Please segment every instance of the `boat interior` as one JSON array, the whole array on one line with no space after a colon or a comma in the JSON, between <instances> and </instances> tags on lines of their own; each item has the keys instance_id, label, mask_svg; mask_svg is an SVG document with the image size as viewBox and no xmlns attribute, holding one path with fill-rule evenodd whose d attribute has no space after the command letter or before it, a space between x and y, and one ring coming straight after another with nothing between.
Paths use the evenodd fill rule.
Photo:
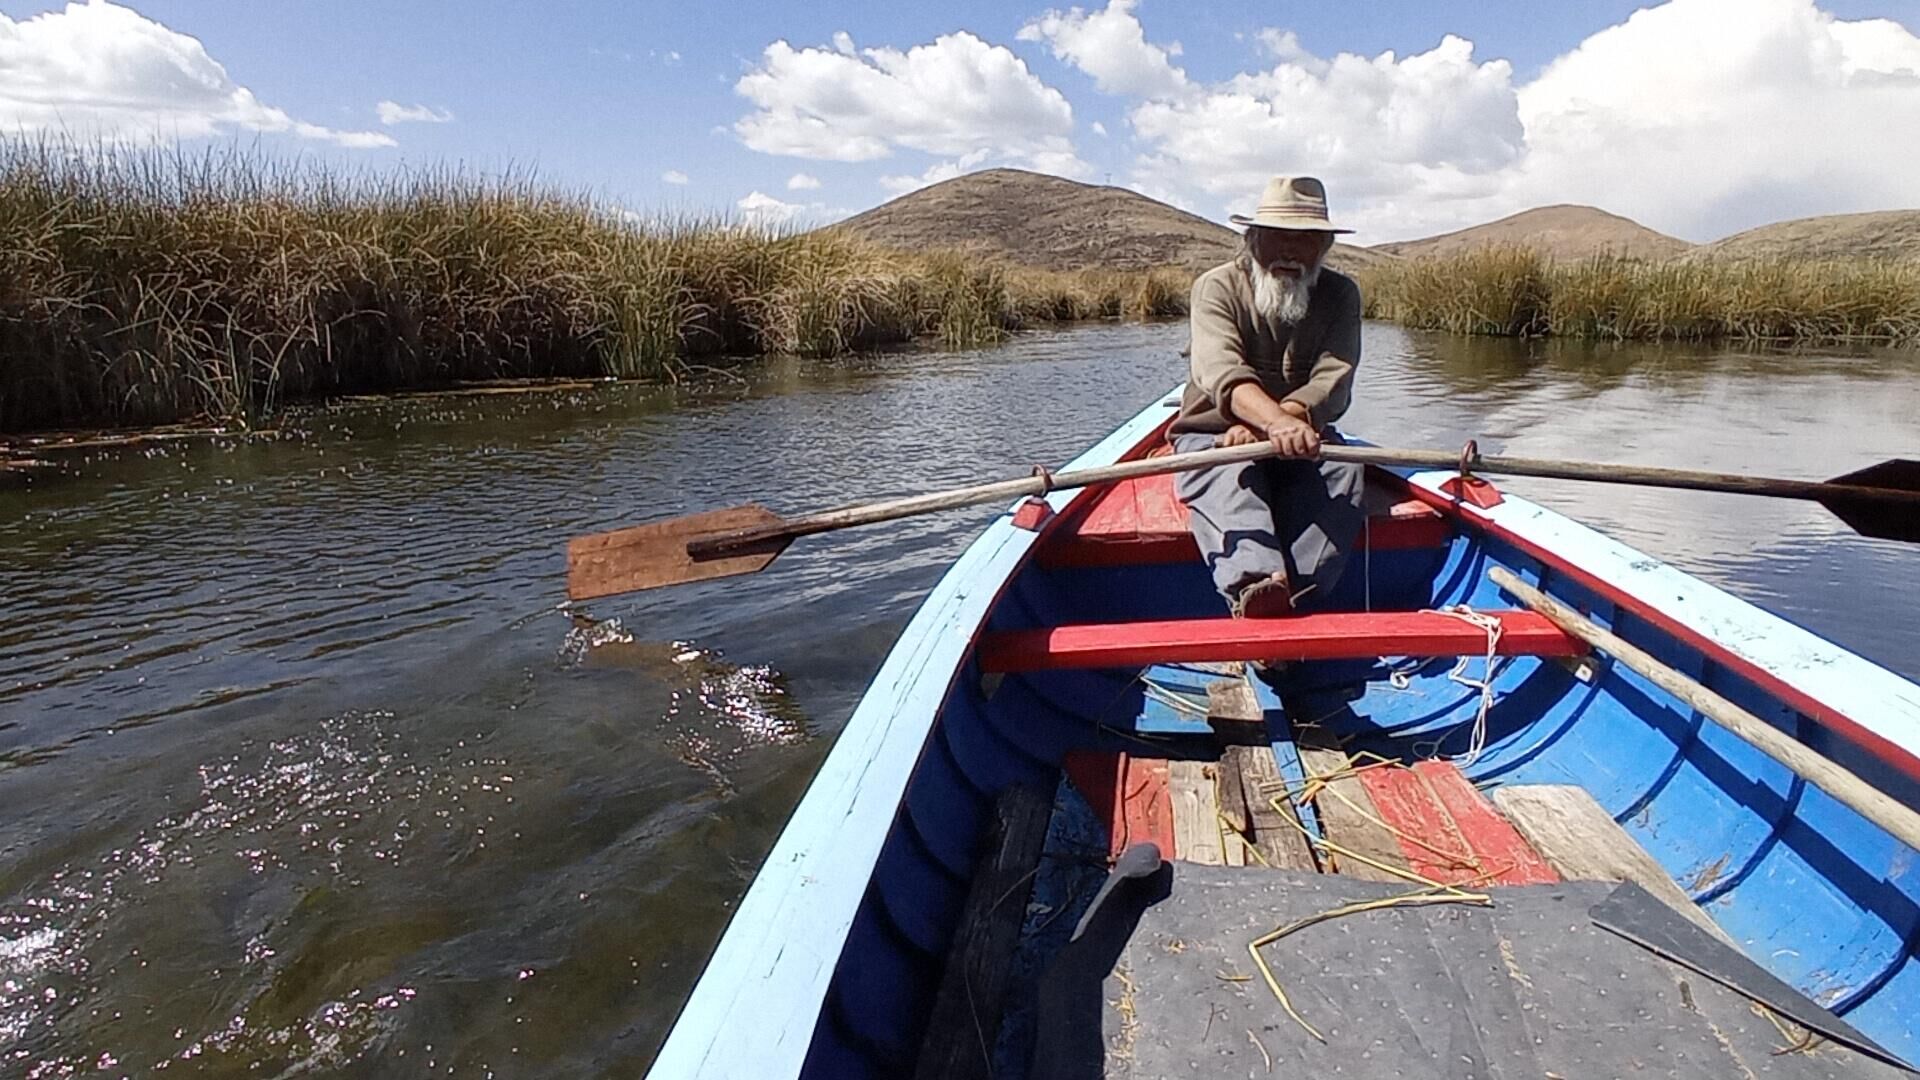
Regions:
<instances>
[{"instance_id":1,"label":"boat interior","mask_svg":"<svg viewBox=\"0 0 1920 1080\"><path fill-rule=\"evenodd\" d=\"M1920 1057L1920 883L1914 851L1662 689L1518 604L1488 576L1503 567L1909 804L1920 804L1920 786L1882 756L1652 612L1457 513L1392 471L1370 473L1367 526L1336 587L1286 619L1229 619L1194 546L1168 476L1118 483L1031 523L1042 539L1003 593L943 705L862 901L814 1034L807 1076L913 1075L1261 1075L1341 1067L1352 1075L1489 1075L1529 1054L1547 1076L1626 1067L1619 1055L1702 1062L1678 1075L1778 1075L1863 1075ZM1777 989L1730 998L1715 972L1696 977L1615 933L1593 942L1589 906L1624 901L1622 881L1725 954L1705 968L1747 957ZM1070 995L1060 990L1079 929L1116 859L1146 842L1168 863ZM1446 951L1448 941L1480 942L1465 960L1436 967L1381 958ZM928 1063L943 1056L989 1060L988 1073L942 1072ZM1451 1054L1492 1071L1421 1070ZM1607 1012L1603 969L1632 1009ZM1254 945L1290 919L1309 927ZM1808 1001L1822 1020L1804 1025L1791 1017Z\"/></svg>"}]
</instances>

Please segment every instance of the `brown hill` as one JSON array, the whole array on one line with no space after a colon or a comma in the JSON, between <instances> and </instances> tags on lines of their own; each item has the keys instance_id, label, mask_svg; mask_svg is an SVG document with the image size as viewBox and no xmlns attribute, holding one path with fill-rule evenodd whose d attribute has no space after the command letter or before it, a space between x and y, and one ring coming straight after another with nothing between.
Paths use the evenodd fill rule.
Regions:
<instances>
[{"instance_id":1,"label":"brown hill","mask_svg":"<svg viewBox=\"0 0 1920 1080\"><path fill-rule=\"evenodd\" d=\"M885 246L914 250L972 245L1020 264L1048 269L1108 268L1129 270L1168 266L1200 271L1231 258L1241 242L1234 230L1127 189L1086 184L1049 175L1004 168L972 173L909 193L833 226ZM1328 261L1338 268L1352 270L1384 258L1370 251L1339 243Z\"/></svg>"},{"instance_id":2,"label":"brown hill","mask_svg":"<svg viewBox=\"0 0 1920 1080\"><path fill-rule=\"evenodd\" d=\"M1782 222L1747 230L1692 250L1688 258L1732 259L1788 257L1802 259L1920 259L1920 209L1828 215Z\"/></svg>"},{"instance_id":3,"label":"brown hill","mask_svg":"<svg viewBox=\"0 0 1920 1080\"><path fill-rule=\"evenodd\" d=\"M1479 247L1513 245L1536 249L1554 258L1578 259L1604 253L1639 259L1666 259L1682 254L1692 247L1687 242L1653 231L1629 219L1588 206L1556 205L1532 209L1478 226L1416 240L1377 245L1373 250L1409 257L1457 255Z\"/></svg>"}]
</instances>

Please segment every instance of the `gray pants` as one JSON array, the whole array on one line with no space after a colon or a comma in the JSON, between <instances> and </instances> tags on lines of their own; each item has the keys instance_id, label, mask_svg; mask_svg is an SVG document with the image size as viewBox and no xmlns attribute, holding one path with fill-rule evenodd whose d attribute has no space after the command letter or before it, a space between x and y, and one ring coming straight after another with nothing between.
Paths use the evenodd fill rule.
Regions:
<instances>
[{"instance_id":1,"label":"gray pants","mask_svg":"<svg viewBox=\"0 0 1920 1080\"><path fill-rule=\"evenodd\" d=\"M1324 600L1334 587L1363 522L1364 466L1284 460L1267 460L1175 473L1175 490L1189 510L1189 524L1217 588L1230 605L1247 584L1285 571L1294 594L1307 606ZM1180 454L1212 448L1214 436L1189 433L1172 436L1173 447ZM1338 434L1328 431L1326 441L1338 442Z\"/></svg>"}]
</instances>

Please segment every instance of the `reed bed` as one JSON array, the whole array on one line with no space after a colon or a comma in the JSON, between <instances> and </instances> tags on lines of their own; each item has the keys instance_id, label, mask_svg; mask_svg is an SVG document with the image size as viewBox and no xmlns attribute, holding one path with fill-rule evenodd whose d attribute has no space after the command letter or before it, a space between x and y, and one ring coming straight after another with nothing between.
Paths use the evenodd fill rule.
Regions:
<instances>
[{"instance_id":1,"label":"reed bed","mask_svg":"<svg viewBox=\"0 0 1920 1080\"><path fill-rule=\"evenodd\" d=\"M917 339L970 348L1039 322L1184 314L1188 276L1175 272L1049 272L1020 269L957 253L910 254L883 250L831 231L794 234L712 219L640 219L581 194L553 190L526 174L487 179L444 169L360 177L241 151L165 152L0 139L0 432L82 424L151 424L203 418L247 425L294 399L505 378L595 377L674 378L698 357L774 353L822 355Z\"/></svg>"},{"instance_id":2,"label":"reed bed","mask_svg":"<svg viewBox=\"0 0 1920 1080\"><path fill-rule=\"evenodd\" d=\"M1920 261L1677 260L1651 263L1612 257L1557 262L1527 249L1493 247L1453 257L1403 261L1360 274L1368 316L1455 333L1589 338L1613 340L1866 341L1920 345Z\"/></svg>"},{"instance_id":3,"label":"reed bed","mask_svg":"<svg viewBox=\"0 0 1920 1080\"><path fill-rule=\"evenodd\" d=\"M1192 274L1178 269L1046 271L1007 264L975 253L887 251L834 230L792 234L713 219L642 219L583 194L554 189L523 173L489 178L443 169L361 176L238 150L171 152L0 138L0 431L210 420L251 426L289 400L510 378L675 378L700 357L793 353L820 356L920 339L959 349L991 343L1020 328L1078 320L1185 316ZM1369 316L1468 334L1698 340L1860 339L1920 343L1920 264L1553 262L1521 249L1490 249L1454 258L1398 262L1360 274Z\"/></svg>"}]
</instances>

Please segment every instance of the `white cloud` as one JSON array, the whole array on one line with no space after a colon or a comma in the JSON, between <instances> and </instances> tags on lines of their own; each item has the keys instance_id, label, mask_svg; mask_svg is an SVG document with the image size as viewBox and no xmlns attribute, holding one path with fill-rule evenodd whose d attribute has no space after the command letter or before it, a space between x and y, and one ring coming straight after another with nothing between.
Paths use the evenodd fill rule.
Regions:
<instances>
[{"instance_id":1,"label":"white cloud","mask_svg":"<svg viewBox=\"0 0 1920 1080\"><path fill-rule=\"evenodd\" d=\"M380 132L336 130L298 120L258 100L250 90L237 84L197 39L171 30L125 7L100 2L68 4L66 8L17 21L0 14L0 129L31 132L65 130L77 136L152 141L213 136L238 131L284 133L353 148L395 146L394 139Z\"/></svg>"},{"instance_id":2,"label":"white cloud","mask_svg":"<svg viewBox=\"0 0 1920 1080\"><path fill-rule=\"evenodd\" d=\"M789 178L786 184L787 189L791 191L806 190L814 190L821 187L821 181L810 174L803 172L795 174Z\"/></svg>"},{"instance_id":3,"label":"white cloud","mask_svg":"<svg viewBox=\"0 0 1920 1080\"><path fill-rule=\"evenodd\" d=\"M376 112L381 123L388 126L411 122L442 123L451 122L454 118L450 111L443 108L435 108L424 105L404 106L390 100L383 100L376 105Z\"/></svg>"},{"instance_id":4,"label":"white cloud","mask_svg":"<svg viewBox=\"0 0 1920 1080\"><path fill-rule=\"evenodd\" d=\"M843 55L851 57L856 55L856 50L850 35L844 31L836 31L832 37L832 43L835 51Z\"/></svg>"},{"instance_id":5,"label":"white cloud","mask_svg":"<svg viewBox=\"0 0 1920 1080\"><path fill-rule=\"evenodd\" d=\"M1519 111L1527 130L1528 158L1512 186L1519 200L1554 190L1566 201L1594 202L1688 238L1708 239L1770 220L1817 214L1914 206L1920 152L1920 37L1892 20L1841 22L1807 0L1674 0L1588 38L1519 92Z\"/></svg>"},{"instance_id":6,"label":"white cloud","mask_svg":"<svg viewBox=\"0 0 1920 1080\"><path fill-rule=\"evenodd\" d=\"M1111 0L1105 9L1090 13L1076 6L1063 13L1053 9L1022 27L1017 36L1021 41L1046 42L1057 59L1065 60L1094 78L1097 86L1103 92L1143 98L1173 97L1186 93L1190 84L1184 72L1171 64L1169 57L1181 54L1178 43L1163 47L1146 42L1142 27L1132 13L1138 0Z\"/></svg>"},{"instance_id":7,"label":"white cloud","mask_svg":"<svg viewBox=\"0 0 1920 1080\"><path fill-rule=\"evenodd\" d=\"M1895 134L1920 131L1920 37L1893 20L1840 21L1808 0L1670 0L1589 37L1524 83L1504 60L1476 60L1472 44L1453 35L1415 55L1314 57L1288 30L1266 30L1257 35L1274 66L1173 94L1171 78L1139 79L1128 117L1145 152L1133 169L1132 184L1217 213L1246 206L1274 173L1311 172L1328 180L1336 213L1361 229L1361 242L1380 242L1470 225L1532 206L1561 202L1590 203L1698 241L1780 218L1913 205L1920 140ZM1119 79L1112 48L1068 57L1104 84ZM1143 36L1108 27L1108 40L1145 43ZM1131 12L1115 3L1097 17L1133 21Z\"/></svg>"},{"instance_id":8,"label":"white cloud","mask_svg":"<svg viewBox=\"0 0 1920 1080\"><path fill-rule=\"evenodd\" d=\"M1516 163L1524 148L1510 66L1505 61L1475 62L1471 43L1450 35L1432 50L1402 59L1389 51L1371 59L1345 53L1328 61L1284 60L1268 71L1240 75L1184 99L1142 102L1129 113L1136 136L1151 149L1136 167L1137 178L1150 185L1202 193L1235 206L1256 196L1267 177L1277 173L1312 173L1327 180L1338 209L1415 190L1430 196L1457 197L1491 193L1502 170Z\"/></svg>"},{"instance_id":9,"label":"white cloud","mask_svg":"<svg viewBox=\"0 0 1920 1080\"><path fill-rule=\"evenodd\" d=\"M687 185L690 181L689 175L679 170L668 170L661 175L661 180L666 183L676 185Z\"/></svg>"},{"instance_id":10,"label":"white cloud","mask_svg":"<svg viewBox=\"0 0 1920 1080\"><path fill-rule=\"evenodd\" d=\"M901 195L957 177L972 170L984 161L987 156L983 150L956 160L938 162L918 176L904 175L884 175L878 180L881 187L896 196Z\"/></svg>"},{"instance_id":11,"label":"white cloud","mask_svg":"<svg viewBox=\"0 0 1920 1080\"><path fill-rule=\"evenodd\" d=\"M1098 121L1094 121L1091 126L1092 131L1097 135L1104 137L1108 137L1108 131L1102 122Z\"/></svg>"},{"instance_id":12,"label":"white cloud","mask_svg":"<svg viewBox=\"0 0 1920 1080\"><path fill-rule=\"evenodd\" d=\"M1077 174L1087 171L1071 144L1072 110L1064 96L1038 79L1013 52L961 31L906 50L874 48L851 54L852 41L836 35L836 48L794 48L782 40L767 46L760 65L739 80L734 89L756 107L734 127L746 146L765 153L822 160L863 161L882 159L903 148L952 158L982 151L1047 171Z\"/></svg>"},{"instance_id":13,"label":"white cloud","mask_svg":"<svg viewBox=\"0 0 1920 1080\"><path fill-rule=\"evenodd\" d=\"M742 221L751 227L773 229L824 224L845 216L849 212L842 208L829 207L821 203L790 203L756 190L736 202Z\"/></svg>"}]
</instances>

